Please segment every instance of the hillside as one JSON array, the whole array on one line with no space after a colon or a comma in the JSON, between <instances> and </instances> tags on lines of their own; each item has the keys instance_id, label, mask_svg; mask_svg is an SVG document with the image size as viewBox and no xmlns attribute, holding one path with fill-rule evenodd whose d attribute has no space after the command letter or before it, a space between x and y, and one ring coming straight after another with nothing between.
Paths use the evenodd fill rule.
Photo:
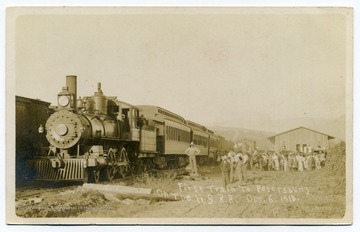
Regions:
<instances>
[{"instance_id":1,"label":"hillside","mask_svg":"<svg viewBox=\"0 0 360 232\"><path fill-rule=\"evenodd\" d=\"M215 133L220 135L224 137L228 140L233 141L237 140L246 139L255 140L257 145L260 149L266 149L267 147L267 138L275 134L276 133L270 132L262 131L246 129L242 128L222 127L210 127Z\"/></svg>"},{"instance_id":2,"label":"hillside","mask_svg":"<svg viewBox=\"0 0 360 232\"><path fill-rule=\"evenodd\" d=\"M283 120L271 120L265 124L259 123L259 125L266 125L266 129L271 129L271 131L241 128L239 127L226 127L218 126L208 127L220 135L231 141L246 139L255 140L260 149L267 149L267 138L276 134L299 127L306 127L332 136L336 138L334 141L338 142L342 140L342 141L346 141L345 132L345 116L342 116L336 119L312 118L298 118Z\"/></svg>"}]
</instances>

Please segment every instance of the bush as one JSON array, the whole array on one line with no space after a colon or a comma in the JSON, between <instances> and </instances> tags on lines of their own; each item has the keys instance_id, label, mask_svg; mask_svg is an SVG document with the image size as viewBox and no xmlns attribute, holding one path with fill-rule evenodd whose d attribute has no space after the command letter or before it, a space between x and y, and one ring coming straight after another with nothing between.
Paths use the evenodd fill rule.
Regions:
<instances>
[{"instance_id":1,"label":"bush","mask_svg":"<svg viewBox=\"0 0 360 232\"><path fill-rule=\"evenodd\" d=\"M346 146L345 142L341 142L337 144L336 144L329 149L326 158L326 162L325 169L328 175L333 176L345 177L346 173Z\"/></svg>"},{"instance_id":2,"label":"bush","mask_svg":"<svg viewBox=\"0 0 360 232\"><path fill-rule=\"evenodd\" d=\"M159 189L170 192L177 188L177 182L173 180L175 179L177 175L176 172L166 172L160 175L148 174L144 174L141 176L136 177L133 184L133 187L137 187L150 188L154 190Z\"/></svg>"}]
</instances>

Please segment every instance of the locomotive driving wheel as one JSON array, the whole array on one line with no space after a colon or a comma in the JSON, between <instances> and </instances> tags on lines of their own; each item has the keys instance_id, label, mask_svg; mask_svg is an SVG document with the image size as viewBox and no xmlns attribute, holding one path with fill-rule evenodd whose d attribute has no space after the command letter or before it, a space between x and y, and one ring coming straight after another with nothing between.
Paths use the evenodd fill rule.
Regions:
<instances>
[{"instance_id":1,"label":"locomotive driving wheel","mask_svg":"<svg viewBox=\"0 0 360 232\"><path fill-rule=\"evenodd\" d=\"M116 150L111 148L110 148L108 152L108 164L106 168L106 176L109 181L112 181L114 178L117 172L117 158L118 154Z\"/></svg>"},{"instance_id":2,"label":"locomotive driving wheel","mask_svg":"<svg viewBox=\"0 0 360 232\"><path fill-rule=\"evenodd\" d=\"M128 169L129 161L127 152L125 148L122 148L120 154L118 162L119 160L119 168L118 170L121 177L124 178L126 175L128 171Z\"/></svg>"}]
</instances>

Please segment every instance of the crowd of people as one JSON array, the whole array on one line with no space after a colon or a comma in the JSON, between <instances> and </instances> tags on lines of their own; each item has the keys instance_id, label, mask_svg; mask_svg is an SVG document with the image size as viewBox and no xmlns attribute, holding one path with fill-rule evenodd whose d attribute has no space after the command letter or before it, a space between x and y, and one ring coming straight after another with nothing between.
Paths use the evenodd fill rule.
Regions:
<instances>
[{"instance_id":1,"label":"crowd of people","mask_svg":"<svg viewBox=\"0 0 360 232\"><path fill-rule=\"evenodd\" d=\"M319 169L325 167L326 155L325 151L321 150L317 150L316 152L312 151L305 152L299 151L295 152L287 151L281 151L277 153L273 151L264 152L252 157L251 162L251 167L256 167L262 170L287 171L300 171Z\"/></svg>"},{"instance_id":2,"label":"crowd of people","mask_svg":"<svg viewBox=\"0 0 360 232\"><path fill-rule=\"evenodd\" d=\"M213 165L219 163L224 186L225 187L229 184L237 181L242 184L247 182L247 170L256 168L261 170L276 171L299 171L299 172L311 170L320 169L325 166L326 156L326 151L323 147L316 150L312 150L311 146L302 148L298 151L288 151L284 148L280 149L279 153L272 150L265 152L261 152L256 149L253 150L249 149L244 149L235 145L233 150L229 152L221 153L219 151L215 152L210 152L209 157L208 164ZM184 152L189 155L190 163L189 167L191 170L191 174L197 174L196 156L201 152L195 147L193 142L191 142L190 147Z\"/></svg>"},{"instance_id":3,"label":"crowd of people","mask_svg":"<svg viewBox=\"0 0 360 232\"><path fill-rule=\"evenodd\" d=\"M245 183L246 183L247 179L247 172L249 161L250 158L248 153L246 152L237 152L235 148L234 151L230 151L230 152L224 155L220 155L217 160L220 162L220 166L224 187L226 187L229 183L233 183L236 179L240 184Z\"/></svg>"},{"instance_id":4,"label":"crowd of people","mask_svg":"<svg viewBox=\"0 0 360 232\"><path fill-rule=\"evenodd\" d=\"M307 150L303 149L299 151L287 151L283 149L278 153L272 150L265 152L260 152L256 149L252 151L251 150L245 151L240 150L235 147L233 151L227 152L224 154L215 154L216 159L220 166L224 187L231 183L238 180L240 184L247 182L247 170L256 168L261 170L276 171L300 171L298 172L313 170L319 170L325 166L326 156L325 149L318 149L314 151L310 146Z\"/></svg>"}]
</instances>

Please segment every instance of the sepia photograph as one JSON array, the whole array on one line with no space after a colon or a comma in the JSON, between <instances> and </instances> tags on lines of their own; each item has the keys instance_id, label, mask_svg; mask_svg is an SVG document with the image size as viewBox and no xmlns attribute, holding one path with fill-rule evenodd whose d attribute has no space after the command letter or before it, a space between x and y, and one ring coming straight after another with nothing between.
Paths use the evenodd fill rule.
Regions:
<instances>
[{"instance_id":1,"label":"sepia photograph","mask_svg":"<svg viewBox=\"0 0 360 232\"><path fill-rule=\"evenodd\" d=\"M353 9L349 7L8 7L6 14L6 223L11 224L118 224L137 225L141 224L260 225L351 225L353 220Z\"/></svg>"}]
</instances>

